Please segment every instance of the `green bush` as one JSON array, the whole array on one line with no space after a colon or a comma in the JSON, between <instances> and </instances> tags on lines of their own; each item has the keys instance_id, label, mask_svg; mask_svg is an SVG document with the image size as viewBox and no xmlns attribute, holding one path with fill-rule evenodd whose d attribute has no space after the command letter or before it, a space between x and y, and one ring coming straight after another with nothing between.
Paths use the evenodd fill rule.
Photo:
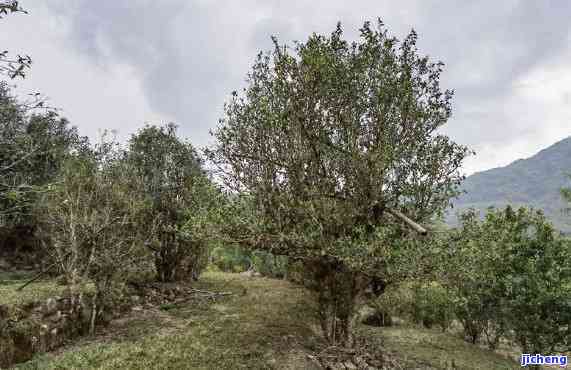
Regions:
<instances>
[{"instance_id":1,"label":"green bush","mask_svg":"<svg viewBox=\"0 0 571 370\"><path fill-rule=\"evenodd\" d=\"M286 276L287 272L287 257L281 256L276 256L270 253L262 251L253 251L251 258L253 269L265 276L278 278L282 278Z\"/></svg>"},{"instance_id":2,"label":"green bush","mask_svg":"<svg viewBox=\"0 0 571 370\"><path fill-rule=\"evenodd\" d=\"M475 211L469 211L462 216L462 228L452 233L450 248L452 259L446 265L452 267L448 272L447 284L457 298L455 305L457 315L464 325L466 335L474 344L484 332L490 348L495 349L502 336L514 339L526 353L541 353L566 351L571 348L571 262L571 248L568 240L561 238L541 212L522 208L517 211L508 206L505 210L490 209L484 221L480 221Z\"/></svg>"},{"instance_id":3,"label":"green bush","mask_svg":"<svg viewBox=\"0 0 571 370\"><path fill-rule=\"evenodd\" d=\"M386 289L380 296L369 303L375 310L375 316L383 321L385 326L389 326L392 322L392 318L397 317L410 321L416 324L422 325L427 328L438 326L444 331L448 329L455 317L454 312L453 296L445 287L436 282L406 282L396 285L389 285Z\"/></svg>"},{"instance_id":4,"label":"green bush","mask_svg":"<svg viewBox=\"0 0 571 370\"><path fill-rule=\"evenodd\" d=\"M244 271L251 270L258 272L265 276L279 278L285 277L287 273L287 258L282 256L276 256L270 253L263 251L249 251L241 248L228 246L216 246L210 253L210 262L222 271L239 273Z\"/></svg>"},{"instance_id":5,"label":"green bush","mask_svg":"<svg viewBox=\"0 0 571 370\"><path fill-rule=\"evenodd\" d=\"M449 328L454 318L454 312L453 299L448 290L441 285L435 282L427 283L416 283L412 285L412 296L411 315L414 322L422 325L427 328L438 326L444 331Z\"/></svg>"},{"instance_id":6,"label":"green bush","mask_svg":"<svg viewBox=\"0 0 571 370\"><path fill-rule=\"evenodd\" d=\"M232 247L216 246L210 253L210 260L212 264L222 271L227 272L240 272L245 271L250 268L251 264L249 254L245 252L241 249L236 247Z\"/></svg>"},{"instance_id":7,"label":"green bush","mask_svg":"<svg viewBox=\"0 0 571 370\"><path fill-rule=\"evenodd\" d=\"M369 304L375 311L371 316L367 318L365 323L380 326L391 326L393 322L393 317L409 318L410 314L410 308L413 303L413 297L411 289L404 283L397 285L389 285L386 289L380 296L372 300Z\"/></svg>"}]
</instances>

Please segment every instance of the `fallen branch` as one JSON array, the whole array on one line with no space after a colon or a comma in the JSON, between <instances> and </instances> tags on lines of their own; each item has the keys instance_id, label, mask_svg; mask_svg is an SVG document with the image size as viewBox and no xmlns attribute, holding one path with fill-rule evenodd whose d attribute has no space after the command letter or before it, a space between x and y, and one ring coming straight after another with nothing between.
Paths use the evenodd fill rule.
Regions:
<instances>
[{"instance_id":1,"label":"fallen branch","mask_svg":"<svg viewBox=\"0 0 571 370\"><path fill-rule=\"evenodd\" d=\"M16 289L17 291L21 291L22 290L29 285L39 279L48 272L58 265L59 261L55 261L52 265L49 266L44 270L40 272L21 286ZM72 252L68 252L63 258L66 258Z\"/></svg>"},{"instance_id":2,"label":"fallen branch","mask_svg":"<svg viewBox=\"0 0 571 370\"><path fill-rule=\"evenodd\" d=\"M192 292L195 292L208 295L215 296L223 296L235 294L232 292L213 292L196 289L191 289Z\"/></svg>"}]
</instances>

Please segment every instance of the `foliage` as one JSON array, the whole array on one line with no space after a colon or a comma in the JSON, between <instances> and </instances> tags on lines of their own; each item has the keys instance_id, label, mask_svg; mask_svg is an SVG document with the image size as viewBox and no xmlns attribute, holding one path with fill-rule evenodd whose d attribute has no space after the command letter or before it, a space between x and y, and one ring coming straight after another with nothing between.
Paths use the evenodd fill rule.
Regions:
<instances>
[{"instance_id":1,"label":"foliage","mask_svg":"<svg viewBox=\"0 0 571 370\"><path fill-rule=\"evenodd\" d=\"M284 256L277 256L273 254L269 253L265 251L254 251L251 258L252 262L253 269L258 272L265 276L276 278L282 278L287 276L288 259Z\"/></svg>"},{"instance_id":2,"label":"foliage","mask_svg":"<svg viewBox=\"0 0 571 370\"><path fill-rule=\"evenodd\" d=\"M287 257L281 256L276 256L270 253L263 251L253 251L233 246L216 246L210 254L210 261L222 271L231 272L241 272L251 270L258 272L265 276L279 278L287 276Z\"/></svg>"},{"instance_id":3,"label":"foliage","mask_svg":"<svg viewBox=\"0 0 571 370\"><path fill-rule=\"evenodd\" d=\"M4 83L0 83L0 175L2 179L0 183L0 226L11 226L23 224L32 224L30 217L30 207L46 185L53 181L66 158L73 152L85 152L88 147L87 138L79 136L76 127L71 127L66 119L58 117L54 111L40 112L34 111L28 106L11 96L8 86Z\"/></svg>"},{"instance_id":4,"label":"foliage","mask_svg":"<svg viewBox=\"0 0 571 370\"><path fill-rule=\"evenodd\" d=\"M394 318L409 318L411 313L411 307L413 307L414 301L412 291L407 283L400 283L387 286L381 295L377 297L373 297L367 304L375 310L367 317L365 317L365 323L377 326L392 326Z\"/></svg>"},{"instance_id":5,"label":"foliage","mask_svg":"<svg viewBox=\"0 0 571 370\"><path fill-rule=\"evenodd\" d=\"M569 349L571 313L571 277L570 250L568 241L559 237L541 212L520 208L515 212L510 206L503 210L490 209L483 222L479 221L477 213L473 211L464 214L462 218L462 228L453 234L451 253L453 260L449 262L448 285L453 289L458 300L456 304L458 317L462 320L467 332L475 342L482 332L487 331L489 344L493 349L501 337L512 333L514 338L522 347L526 353L551 353Z\"/></svg>"},{"instance_id":6,"label":"foliage","mask_svg":"<svg viewBox=\"0 0 571 370\"><path fill-rule=\"evenodd\" d=\"M451 325L455 317L454 312L453 297L447 289L436 281L407 281L402 283L391 285L387 287L383 294L368 303L375 309L374 317L383 319L386 326L390 326L394 317L409 320L415 324L419 324L429 329L437 325L442 331L446 331Z\"/></svg>"},{"instance_id":7,"label":"foliage","mask_svg":"<svg viewBox=\"0 0 571 370\"><path fill-rule=\"evenodd\" d=\"M0 52L0 76L5 75L12 79L19 77L25 77L26 69L30 68L32 61L29 55L17 55L14 57L9 57L8 51L4 50ZM15 0L0 0L0 19L9 14L16 13L28 13L19 6L19 2Z\"/></svg>"},{"instance_id":8,"label":"foliage","mask_svg":"<svg viewBox=\"0 0 571 370\"><path fill-rule=\"evenodd\" d=\"M412 289L412 300L410 308L412 318L414 322L422 325L427 328L431 328L436 325L440 327L445 332L451 325L454 318L454 314L453 299L447 290L441 285L435 282L426 282L428 283L413 284Z\"/></svg>"},{"instance_id":9,"label":"foliage","mask_svg":"<svg viewBox=\"0 0 571 370\"><path fill-rule=\"evenodd\" d=\"M255 220L234 240L251 248L302 259L319 283L324 312L341 312L333 306L347 304L346 317L337 317L343 324L338 325L335 318L332 325L342 329L341 342L348 340L355 300L369 283L367 276L390 275L392 271L413 271L405 266L390 266L386 262L406 248L416 249L421 243L411 239L409 230L391 215L391 210L399 210L418 222L425 222L445 209L463 178L458 170L468 151L437 132L450 118L452 91L441 91L439 80L443 64L430 62L428 58L419 56L416 47L417 34L413 31L400 43L388 34L380 20L376 29L367 23L361 28L360 41L351 44L344 40L340 24L330 36L311 35L306 43L297 43L293 49L280 45L274 38L275 48L271 53L260 53L248 78L248 86L242 94L234 93L225 110L226 114L215 134L218 144L208 152L210 159L224 170L222 176L229 188L246 192L252 203L251 214L246 220ZM339 293L324 290L339 288Z\"/></svg>"},{"instance_id":10,"label":"foliage","mask_svg":"<svg viewBox=\"0 0 571 370\"><path fill-rule=\"evenodd\" d=\"M160 281L169 281L185 279L190 277L197 278L198 274L205 264L206 245L199 235L205 227L207 215L210 209L209 201L216 198L216 191L201 167L201 161L191 144L183 141L176 136L176 126L171 124L162 127L147 126L131 137L127 159L141 180L141 191L149 199L150 205L145 212L142 225L146 234L147 245L154 254L157 276Z\"/></svg>"},{"instance_id":11,"label":"foliage","mask_svg":"<svg viewBox=\"0 0 571 370\"><path fill-rule=\"evenodd\" d=\"M251 260L249 254L240 248L236 247L215 246L210 253L210 259L213 265L214 265L220 270L226 272L242 272L251 268Z\"/></svg>"},{"instance_id":12,"label":"foliage","mask_svg":"<svg viewBox=\"0 0 571 370\"><path fill-rule=\"evenodd\" d=\"M134 268L139 259L145 256L141 253L142 237L138 231L142 211L146 208L145 198L132 189L137 189L137 178L132 176L133 172L118 156L112 145L104 143L91 155L84 154L68 159L63 167L57 184L50 186L49 191L44 194L37 207L37 213L46 251L72 288L89 281L95 283L97 312L93 314L99 315L110 302L112 295L118 288L121 277Z\"/></svg>"}]
</instances>

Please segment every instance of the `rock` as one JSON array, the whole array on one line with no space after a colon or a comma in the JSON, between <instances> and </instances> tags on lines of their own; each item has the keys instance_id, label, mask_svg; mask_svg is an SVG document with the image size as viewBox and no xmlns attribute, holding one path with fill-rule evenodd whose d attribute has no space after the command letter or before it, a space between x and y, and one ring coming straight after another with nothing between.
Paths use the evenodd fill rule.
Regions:
<instances>
[{"instance_id":1,"label":"rock","mask_svg":"<svg viewBox=\"0 0 571 370\"><path fill-rule=\"evenodd\" d=\"M330 364L325 368L332 370L346 370L346 368L344 364L342 363L332 363L334 364Z\"/></svg>"},{"instance_id":2,"label":"rock","mask_svg":"<svg viewBox=\"0 0 571 370\"><path fill-rule=\"evenodd\" d=\"M2 320L8 318L9 314L9 310L7 305L0 305L0 320Z\"/></svg>"},{"instance_id":3,"label":"rock","mask_svg":"<svg viewBox=\"0 0 571 370\"><path fill-rule=\"evenodd\" d=\"M239 274L246 277L261 277L262 275L262 274L253 270L250 270L242 272Z\"/></svg>"},{"instance_id":4,"label":"rock","mask_svg":"<svg viewBox=\"0 0 571 370\"><path fill-rule=\"evenodd\" d=\"M40 327L39 334L40 332L40 336L45 336L49 331L49 326L46 324L42 324Z\"/></svg>"},{"instance_id":5,"label":"rock","mask_svg":"<svg viewBox=\"0 0 571 370\"><path fill-rule=\"evenodd\" d=\"M43 310L44 316L48 316L53 314L57 311L58 307L57 302L54 298L48 298L46 302Z\"/></svg>"},{"instance_id":6,"label":"rock","mask_svg":"<svg viewBox=\"0 0 571 370\"><path fill-rule=\"evenodd\" d=\"M344 363L345 369L350 370L356 370L358 369L356 365L353 362L349 361L345 361Z\"/></svg>"},{"instance_id":7,"label":"rock","mask_svg":"<svg viewBox=\"0 0 571 370\"><path fill-rule=\"evenodd\" d=\"M133 311L143 311L143 307L139 306L135 306L130 309Z\"/></svg>"},{"instance_id":8,"label":"rock","mask_svg":"<svg viewBox=\"0 0 571 370\"><path fill-rule=\"evenodd\" d=\"M31 311L32 313L37 314L41 314L45 311L44 310L42 306L38 306L34 307Z\"/></svg>"},{"instance_id":9,"label":"rock","mask_svg":"<svg viewBox=\"0 0 571 370\"><path fill-rule=\"evenodd\" d=\"M56 311L56 313L52 315L48 318L50 322L55 323L56 323L60 322L62 318L62 314L61 311Z\"/></svg>"}]
</instances>

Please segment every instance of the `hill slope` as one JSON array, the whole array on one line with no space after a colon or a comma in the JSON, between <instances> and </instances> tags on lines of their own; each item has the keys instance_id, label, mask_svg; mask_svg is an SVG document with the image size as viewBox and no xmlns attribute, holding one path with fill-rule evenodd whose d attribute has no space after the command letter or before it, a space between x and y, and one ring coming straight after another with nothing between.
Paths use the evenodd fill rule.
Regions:
<instances>
[{"instance_id":1,"label":"hill slope","mask_svg":"<svg viewBox=\"0 0 571 370\"><path fill-rule=\"evenodd\" d=\"M508 204L517 205L529 205L543 210L559 229L566 232L571 232L571 215L564 214L563 209L568 206L564 202L560 194L560 188L571 185L571 181L566 175L571 173L571 136L541 151L528 159L520 159L507 166L473 174L464 181L463 188L466 192L454 202L454 210L449 215L447 222L454 225L456 221L455 213L470 207L483 210L490 206L502 207Z\"/></svg>"}]
</instances>

